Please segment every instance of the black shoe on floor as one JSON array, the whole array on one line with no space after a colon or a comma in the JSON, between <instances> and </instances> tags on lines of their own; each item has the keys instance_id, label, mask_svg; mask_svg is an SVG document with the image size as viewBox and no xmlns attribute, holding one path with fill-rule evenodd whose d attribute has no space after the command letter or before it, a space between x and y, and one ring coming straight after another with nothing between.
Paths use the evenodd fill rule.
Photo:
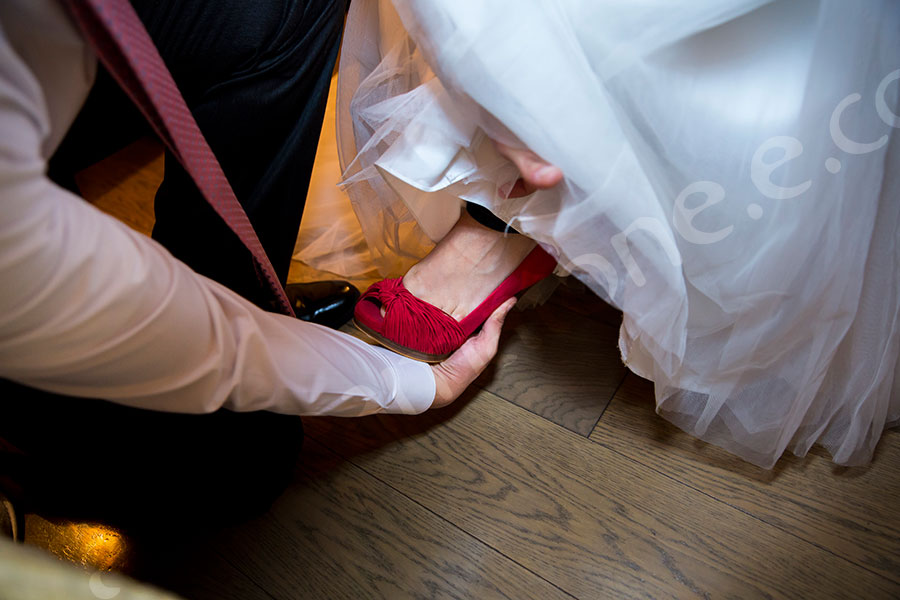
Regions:
<instances>
[{"instance_id":1,"label":"black shoe on floor","mask_svg":"<svg viewBox=\"0 0 900 600\"><path fill-rule=\"evenodd\" d=\"M348 282L336 280L288 284L285 289L297 317L301 319L337 329L345 323L352 317L355 304L360 296L359 290Z\"/></svg>"}]
</instances>

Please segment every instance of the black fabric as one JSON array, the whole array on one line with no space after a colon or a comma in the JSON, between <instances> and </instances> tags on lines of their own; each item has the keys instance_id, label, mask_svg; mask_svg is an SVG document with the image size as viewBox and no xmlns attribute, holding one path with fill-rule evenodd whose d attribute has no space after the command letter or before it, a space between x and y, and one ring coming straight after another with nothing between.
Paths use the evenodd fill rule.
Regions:
<instances>
[{"instance_id":1,"label":"black fabric","mask_svg":"<svg viewBox=\"0 0 900 600\"><path fill-rule=\"evenodd\" d=\"M75 181L76 173L104 159L143 136L153 134L152 129L138 109L103 67L98 65L97 77L84 106L48 163L48 178L76 195L80 193Z\"/></svg>"},{"instance_id":2,"label":"black fabric","mask_svg":"<svg viewBox=\"0 0 900 600\"><path fill-rule=\"evenodd\" d=\"M29 507L63 517L95 518L130 528L152 529L186 523L195 528L237 519L265 508L289 480L303 438L301 418L267 413L233 413L224 409L208 416L161 413L120 406L105 401L57 396L0 379L3 415L0 419L0 485ZM254 226L283 283L285 279L300 222L346 8L345 1L305 0L219 0L132 0ZM248 251L210 208L176 160L167 155L164 181L157 194L155 238L193 269L223 283L264 307L268 300L261 293ZM125 98L103 74L61 149L69 157L52 161L72 169L81 148L115 149L125 143L122 130L142 130Z\"/></svg>"},{"instance_id":3,"label":"black fabric","mask_svg":"<svg viewBox=\"0 0 900 600\"><path fill-rule=\"evenodd\" d=\"M468 213L475 221L484 226L495 231L503 232L513 234L518 234L520 233L496 216L490 211L481 205L470 202L466 202L466 209Z\"/></svg>"},{"instance_id":4,"label":"black fabric","mask_svg":"<svg viewBox=\"0 0 900 600\"><path fill-rule=\"evenodd\" d=\"M257 233L282 283L286 280L304 204L327 99L328 88L338 50L346 4L321 0L224 0L216 2L197 0L135 0L134 6L149 31ZM269 298L262 294L249 254L232 232L216 217L177 160L167 154L165 177L155 200L156 224L152 236L195 270L222 283L266 308Z\"/></svg>"},{"instance_id":5,"label":"black fabric","mask_svg":"<svg viewBox=\"0 0 900 600\"><path fill-rule=\"evenodd\" d=\"M304 437L301 418L265 412L237 413L225 410L199 415L163 413L118 405L104 401L59 396L0 379L0 395L4 398L0 434L4 442L0 451L0 483L21 509L47 517L106 522L133 532L171 534L174 528L209 529L264 511L289 481Z\"/></svg>"}]
</instances>

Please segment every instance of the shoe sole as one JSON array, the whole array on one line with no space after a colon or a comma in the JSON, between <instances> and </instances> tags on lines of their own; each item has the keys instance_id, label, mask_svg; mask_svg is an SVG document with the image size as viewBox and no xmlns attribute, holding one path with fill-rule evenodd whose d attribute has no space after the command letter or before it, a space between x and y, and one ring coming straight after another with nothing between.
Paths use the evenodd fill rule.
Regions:
<instances>
[{"instance_id":1,"label":"shoe sole","mask_svg":"<svg viewBox=\"0 0 900 600\"><path fill-rule=\"evenodd\" d=\"M353 325L359 330L378 344L394 352L403 356L420 362L424 362L430 364L436 364L442 362L451 356L452 352L439 355L426 353L402 346L382 336L370 328L359 322L354 317Z\"/></svg>"}]
</instances>

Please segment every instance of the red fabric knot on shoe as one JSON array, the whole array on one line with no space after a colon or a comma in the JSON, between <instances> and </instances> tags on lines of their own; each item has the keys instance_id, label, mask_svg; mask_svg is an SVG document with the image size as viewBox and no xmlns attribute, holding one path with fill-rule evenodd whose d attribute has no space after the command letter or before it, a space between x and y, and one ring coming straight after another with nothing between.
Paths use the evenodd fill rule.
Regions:
<instances>
[{"instance_id":1,"label":"red fabric knot on shoe","mask_svg":"<svg viewBox=\"0 0 900 600\"><path fill-rule=\"evenodd\" d=\"M382 335L405 347L429 354L443 354L451 352L463 344L468 336L463 331L458 321L442 310L415 297L402 283L402 278L383 280L372 285L360 301L367 301L377 300L384 309Z\"/></svg>"}]
</instances>

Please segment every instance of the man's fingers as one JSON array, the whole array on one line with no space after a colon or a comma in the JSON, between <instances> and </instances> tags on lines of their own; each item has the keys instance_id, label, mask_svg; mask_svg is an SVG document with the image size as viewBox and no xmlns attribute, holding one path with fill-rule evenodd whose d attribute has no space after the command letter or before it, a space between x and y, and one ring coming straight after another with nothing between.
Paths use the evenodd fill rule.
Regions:
<instances>
[{"instance_id":1,"label":"man's fingers","mask_svg":"<svg viewBox=\"0 0 900 600\"><path fill-rule=\"evenodd\" d=\"M514 163L519 170L526 185L526 189L530 187L540 189L549 188L559 183L563 177L562 171L557 167L547 162L531 151L517 148L495 141L495 145L499 153ZM510 197L516 197L512 193Z\"/></svg>"},{"instance_id":2,"label":"man's fingers","mask_svg":"<svg viewBox=\"0 0 900 600\"><path fill-rule=\"evenodd\" d=\"M485 323L478 335L468 340L445 361L432 367L435 376L436 388L436 397L432 406L436 408L447 405L459 396L486 367L497 351L501 328L506 316L516 302L516 298L511 298L495 310Z\"/></svg>"},{"instance_id":3,"label":"man's fingers","mask_svg":"<svg viewBox=\"0 0 900 600\"><path fill-rule=\"evenodd\" d=\"M485 335L488 340L493 340L495 345L499 338L500 332L505 319L509 312L516 303L516 298L514 297L509 299L494 311L485 323L482 329L482 335Z\"/></svg>"},{"instance_id":4,"label":"man's fingers","mask_svg":"<svg viewBox=\"0 0 900 600\"><path fill-rule=\"evenodd\" d=\"M516 302L516 298L510 298L494 311L484 324L480 333L472 341L475 351L473 359L474 363L469 366L480 373L494 357L497 351L501 329L507 315Z\"/></svg>"}]
</instances>

